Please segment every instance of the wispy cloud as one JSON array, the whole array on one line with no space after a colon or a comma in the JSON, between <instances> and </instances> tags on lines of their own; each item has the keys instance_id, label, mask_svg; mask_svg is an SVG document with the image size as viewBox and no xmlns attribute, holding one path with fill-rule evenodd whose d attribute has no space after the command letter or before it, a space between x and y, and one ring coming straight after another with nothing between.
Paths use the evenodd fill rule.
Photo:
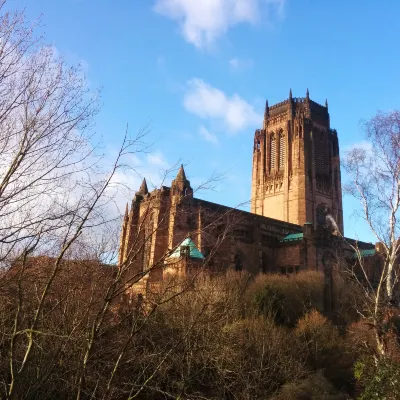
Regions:
<instances>
[{"instance_id":1,"label":"wispy cloud","mask_svg":"<svg viewBox=\"0 0 400 400\"><path fill-rule=\"evenodd\" d=\"M285 0L156 0L154 10L158 13L178 22L180 26L182 34L186 41L194 45L199 48L207 47L213 44L216 40L227 32L230 27L242 23L255 24L261 19L270 23L274 18L282 18L284 10Z\"/></svg>"},{"instance_id":2,"label":"wispy cloud","mask_svg":"<svg viewBox=\"0 0 400 400\"><path fill-rule=\"evenodd\" d=\"M254 64L253 60L249 59L240 59L235 57L229 60L229 65L232 70L237 71L241 70L250 69L252 68Z\"/></svg>"},{"instance_id":3,"label":"wispy cloud","mask_svg":"<svg viewBox=\"0 0 400 400\"><path fill-rule=\"evenodd\" d=\"M138 155L131 155L126 161L126 168L122 168L117 171L114 176L110 187L107 194L108 196L113 198L113 204L115 204L120 212L123 212L126 202L130 202L134 194L139 188L143 178L146 178L149 189L150 190L163 184L169 184L172 178L173 173L166 176L166 172L170 170L172 166L167 160L161 151L157 150L150 153ZM114 215L115 211L110 209L110 213Z\"/></svg>"},{"instance_id":4,"label":"wispy cloud","mask_svg":"<svg viewBox=\"0 0 400 400\"><path fill-rule=\"evenodd\" d=\"M193 79L187 82L187 89L184 98L184 106L186 110L204 119L213 119L221 122L224 128L230 133L234 133L254 125L260 124L262 120L262 114L257 113L252 105L247 102L236 93L231 96L229 96L219 89L213 87L200 79Z\"/></svg>"},{"instance_id":5,"label":"wispy cloud","mask_svg":"<svg viewBox=\"0 0 400 400\"><path fill-rule=\"evenodd\" d=\"M350 151L354 149L361 149L366 151L369 152L372 150L372 146L371 143L363 140L358 142L350 144L344 147L344 149L343 149L345 153Z\"/></svg>"},{"instance_id":6,"label":"wispy cloud","mask_svg":"<svg viewBox=\"0 0 400 400\"><path fill-rule=\"evenodd\" d=\"M90 80L88 79L89 71L90 66L89 65L88 61L79 56L77 53L68 50L62 53L60 53L58 49L53 46L52 47L52 48L54 52L54 57L58 57L61 56L71 65L79 66L79 70L82 75L85 79L87 85L90 86L91 84Z\"/></svg>"},{"instance_id":7,"label":"wispy cloud","mask_svg":"<svg viewBox=\"0 0 400 400\"><path fill-rule=\"evenodd\" d=\"M199 130L199 133L202 138L206 141L211 143L215 145L218 145L219 143L217 136L212 133L205 128L206 127L201 126Z\"/></svg>"},{"instance_id":8,"label":"wispy cloud","mask_svg":"<svg viewBox=\"0 0 400 400\"><path fill-rule=\"evenodd\" d=\"M149 166L154 167L165 169L169 169L169 165L164 156L160 151L155 151L157 152L150 153L147 155L147 159Z\"/></svg>"}]
</instances>

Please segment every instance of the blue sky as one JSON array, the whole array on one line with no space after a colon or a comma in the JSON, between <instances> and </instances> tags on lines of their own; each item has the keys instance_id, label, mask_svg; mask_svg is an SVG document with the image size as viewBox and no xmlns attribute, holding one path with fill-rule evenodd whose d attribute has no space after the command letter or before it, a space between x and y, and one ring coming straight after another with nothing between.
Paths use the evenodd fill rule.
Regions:
<instances>
[{"instance_id":1,"label":"blue sky","mask_svg":"<svg viewBox=\"0 0 400 400\"><path fill-rule=\"evenodd\" d=\"M214 171L227 173L225 180L218 183L214 191L204 191L197 196L233 207L250 199L252 146L254 129L260 127L265 99L271 104L286 99L291 87L295 97L303 97L308 87L312 99L320 103L328 99L332 127L337 129L342 153L349 147L361 141L359 121L375 114L377 110L386 111L398 107L400 57L399 46L400 32L399 23L400 3L396 1L379 2L370 0L337 1L281 0L8 0L8 8L25 8L28 19L33 20L41 15L46 39L71 63L81 62L92 88L102 87L102 109L96 120L96 132L103 137L110 155L120 142L127 123L133 132L151 121L149 141L155 143L150 153L131 162L140 163L139 171L155 184L159 183L160 169L173 165L181 158L187 164L186 171L194 186L211 175ZM365 228L352 214L356 203L344 197L345 235L373 241ZM135 191L139 177L125 176L127 182ZM347 179L342 172L342 182Z\"/></svg>"}]
</instances>

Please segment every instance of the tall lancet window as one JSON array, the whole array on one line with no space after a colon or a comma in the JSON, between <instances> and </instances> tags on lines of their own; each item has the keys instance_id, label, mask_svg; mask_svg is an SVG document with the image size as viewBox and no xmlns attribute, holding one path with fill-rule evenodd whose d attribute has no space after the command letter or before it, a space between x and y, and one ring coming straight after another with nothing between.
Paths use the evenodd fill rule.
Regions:
<instances>
[{"instance_id":1,"label":"tall lancet window","mask_svg":"<svg viewBox=\"0 0 400 400\"><path fill-rule=\"evenodd\" d=\"M279 136L279 170L283 170L284 169L285 157L285 137L283 133L281 132Z\"/></svg>"},{"instance_id":2,"label":"tall lancet window","mask_svg":"<svg viewBox=\"0 0 400 400\"><path fill-rule=\"evenodd\" d=\"M321 167L321 171L324 171L325 169L325 157L324 151L325 153L323 138L323 137L321 134L320 141L320 157Z\"/></svg>"},{"instance_id":3,"label":"tall lancet window","mask_svg":"<svg viewBox=\"0 0 400 400\"><path fill-rule=\"evenodd\" d=\"M276 138L274 134L271 135L270 144L270 170L275 169L276 165Z\"/></svg>"},{"instance_id":4,"label":"tall lancet window","mask_svg":"<svg viewBox=\"0 0 400 400\"><path fill-rule=\"evenodd\" d=\"M317 167L317 135L315 134L313 134L313 162L314 168L316 171Z\"/></svg>"}]
</instances>

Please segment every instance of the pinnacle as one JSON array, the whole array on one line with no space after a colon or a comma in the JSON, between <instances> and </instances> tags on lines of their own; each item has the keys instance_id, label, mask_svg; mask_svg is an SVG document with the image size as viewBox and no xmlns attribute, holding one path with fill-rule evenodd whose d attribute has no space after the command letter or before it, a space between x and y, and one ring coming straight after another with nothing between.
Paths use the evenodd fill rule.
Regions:
<instances>
[{"instance_id":1,"label":"pinnacle","mask_svg":"<svg viewBox=\"0 0 400 400\"><path fill-rule=\"evenodd\" d=\"M148 194L148 189L147 185L146 180L144 177L139 190L138 193L143 194L143 195Z\"/></svg>"},{"instance_id":2,"label":"pinnacle","mask_svg":"<svg viewBox=\"0 0 400 400\"><path fill-rule=\"evenodd\" d=\"M265 108L264 113L264 130L265 128L265 124L268 117L269 109L268 104L268 100L266 100Z\"/></svg>"},{"instance_id":3,"label":"pinnacle","mask_svg":"<svg viewBox=\"0 0 400 400\"><path fill-rule=\"evenodd\" d=\"M181 164L181 166L176 177L176 180L180 180L185 181L187 180L184 169L183 164Z\"/></svg>"}]
</instances>

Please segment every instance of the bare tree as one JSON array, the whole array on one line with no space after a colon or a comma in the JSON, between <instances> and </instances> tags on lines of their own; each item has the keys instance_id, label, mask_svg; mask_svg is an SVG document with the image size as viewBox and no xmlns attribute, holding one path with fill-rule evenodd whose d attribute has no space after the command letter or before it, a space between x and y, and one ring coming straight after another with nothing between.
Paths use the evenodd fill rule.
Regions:
<instances>
[{"instance_id":1,"label":"bare tree","mask_svg":"<svg viewBox=\"0 0 400 400\"><path fill-rule=\"evenodd\" d=\"M354 267L347 269L362 289L364 296L368 317L372 319L375 330L379 354L385 354L385 348L382 325L387 323L387 306L392 306L399 302L398 283L399 283L398 268L400 243L399 239L400 229L399 219L400 201L400 112L393 111L386 113L379 113L371 119L362 125L367 145L353 147L347 154L344 161L344 166L351 180L345 187L345 191L359 201L361 205L361 210L358 214L367 224L379 244L377 249L383 261L381 267L368 265L368 261L364 256L364 252L358 247L357 242L348 243L353 249L356 255Z\"/></svg>"},{"instance_id":2,"label":"bare tree","mask_svg":"<svg viewBox=\"0 0 400 400\"><path fill-rule=\"evenodd\" d=\"M68 67L52 48L33 36L33 27L27 25L21 12L5 13L5 1L0 4L0 95L0 217L2 222L0 228L0 261L6 262L22 252L40 237L40 245L46 240L50 242L57 236L56 232L67 228L72 223L76 226L82 222L81 216L89 207L94 197L86 195L88 189L94 194L101 187L93 178L92 172L97 160L92 149L88 128L97 109L97 94L92 94L87 87L80 68Z\"/></svg>"},{"instance_id":3,"label":"bare tree","mask_svg":"<svg viewBox=\"0 0 400 400\"><path fill-rule=\"evenodd\" d=\"M158 224L149 225L155 208L150 202L136 236L131 238L131 250L126 262L116 267L106 267L100 262L105 251L113 250L110 226L110 205L113 201L113 190L119 184L115 180L116 172L124 167L124 156L148 149L144 139L146 129L141 130L133 137L126 133L114 161L106 168L92 141L92 120L98 109L98 95L89 89L79 68L68 67L52 47L46 46L41 39L34 36L34 28L26 23L23 13L6 13L3 1L0 8L0 266L0 346L2 395L7 399L52 396L51 388L56 393L74 393L78 399L88 394L105 398L115 389L114 383L122 367L126 371L127 356L132 353L132 341L146 325L148 319L158 307L186 290L189 284L184 284L175 289L167 285L147 309L145 314L138 312L136 302L125 301L127 291L153 271L162 268L166 254L140 270L135 269L144 248L152 239L154 232L163 230L168 217L168 209L160 216ZM118 340L110 346L106 344L114 335ZM140 385L127 390L140 393ZM109 351L107 363L101 358Z\"/></svg>"},{"instance_id":4,"label":"bare tree","mask_svg":"<svg viewBox=\"0 0 400 400\"><path fill-rule=\"evenodd\" d=\"M1 347L2 358L8 359L8 371L2 370L1 375L5 397L10 399L27 395L38 388L34 385L24 392L21 388L22 382L33 373L31 369L37 361L38 351L49 337L70 338L76 327L62 334L49 328L45 320L50 309L65 305L63 301L55 301L55 288L59 287L59 278L73 249L88 230L92 236L98 234L95 229L108 221L110 199L109 190L116 172L123 166L123 158L132 152L141 152L145 147L143 140L145 129L132 138L126 133L115 159L107 170L101 167L102 156L96 154L96 147L92 142L92 119L98 109L98 93L90 90L79 67L69 67L51 46L45 45L41 38L34 37L34 27L27 24L23 12L5 12L5 0L0 5L0 242L0 260L1 264L0 287L6 291L1 307L4 314ZM50 259L38 259L35 263L31 257L45 253ZM36 383L43 381L44 377L40 370ZM60 351L65 345L65 341L58 347Z\"/></svg>"},{"instance_id":5,"label":"bare tree","mask_svg":"<svg viewBox=\"0 0 400 400\"><path fill-rule=\"evenodd\" d=\"M382 283L385 287L385 294L388 302L392 302L395 294L394 289L398 281L397 272L395 268L400 246L399 238L400 232L400 225L398 221L400 206L400 112L395 111L387 113L380 113L363 124L364 132L370 147L356 147L348 152L344 164L346 170L351 177L351 183L345 187L347 192L360 201L362 208L361 216L366 222L377 241L381 243L385 262L382 272Z\"/></svg>"}]
</instances>

